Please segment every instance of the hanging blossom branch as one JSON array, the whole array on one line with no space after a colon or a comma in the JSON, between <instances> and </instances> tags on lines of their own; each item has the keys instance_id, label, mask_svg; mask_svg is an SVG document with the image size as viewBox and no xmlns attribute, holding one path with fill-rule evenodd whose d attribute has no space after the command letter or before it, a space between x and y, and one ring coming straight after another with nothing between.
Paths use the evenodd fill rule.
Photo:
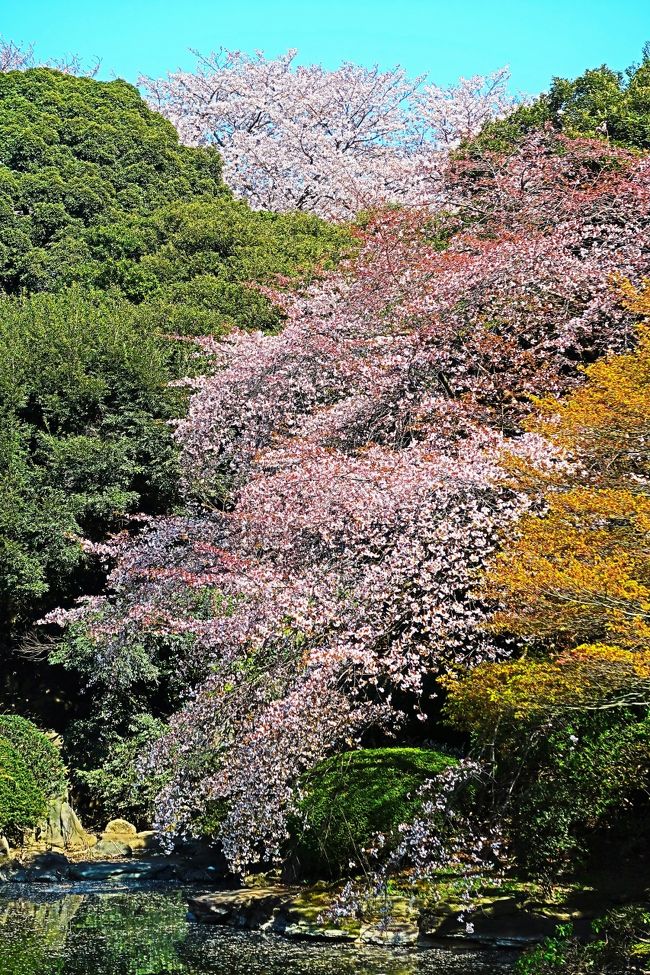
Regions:
<instances>
[{"instance_id":1,"label":"hanging blossom branch","mask_svg":"<svg viewBox=\"0 0 650 975\"><path fill-rule=\"evenodd\" d=\"M489 874L491 886L501 883L509 863L509 855L501 824L495 815L488 823L476 797L491 789L491 776L486 766L470 759L463 759L423 783L416 792L421 803L419 812L411 822L399 824L396 836L388 837L380 833L373 837L368 848L363 851L364 876L348 880L322 917L328 919L380 917L380 925L388 929L392 920L392 902L388 895L389 883L397 874L404 884L412 884L415 894L420 881L430 879L443 871L448 882L452 879L460 906L457 920L464 925L467 933L474 933L472 914L477 905L476 897ZM429 891L429 896L439 900L442 895L435 884Z\"/></svg>"}]
</instances>

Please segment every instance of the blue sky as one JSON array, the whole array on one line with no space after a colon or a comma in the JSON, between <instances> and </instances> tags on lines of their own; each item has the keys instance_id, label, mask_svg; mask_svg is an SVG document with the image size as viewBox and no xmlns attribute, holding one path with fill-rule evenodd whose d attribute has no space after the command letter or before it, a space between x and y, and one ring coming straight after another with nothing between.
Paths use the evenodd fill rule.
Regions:
<instances>
[{"instance_id":1,"label":"blue sky","mask_svg":"<svg viewBox=\"0 0 650 975\"><path fill-rule=\"evenodd\" d=\"M304 0L167 0L0 0L0 34L11 40L36 42L38 55L45 58L71 52L102 59L101 78L118 75L134 82L139 72L158 76L170 68L191 66L190 47L206 51L222 46L251 51L259 48L274 56L290 47L298 47L302 63L319 62L331 68L343 60L387 67L400 63L412 74L427 72L436 83L447 84L462 74L483 73L509 62L515 90L533 93L545 89L553 75L572 77L604 62L621 69L639 58L643 43L650 38L650 0L405 0Z\"/></svg>"}]
</instances>

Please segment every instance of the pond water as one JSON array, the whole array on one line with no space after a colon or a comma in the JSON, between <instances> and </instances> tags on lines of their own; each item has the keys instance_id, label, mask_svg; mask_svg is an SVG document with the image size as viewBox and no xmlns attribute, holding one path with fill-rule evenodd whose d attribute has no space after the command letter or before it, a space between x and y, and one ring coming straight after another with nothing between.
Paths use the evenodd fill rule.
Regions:
<instances>
[{"instance_id":1,"label":"pond water","mask_svg":"<svg viewBox=\"0 0 650 975\"><path fill-rule=\"evenodd\" d=\"M289 941L278 936L206 926L187 919L186 892L153 890L98 892L86 889L37 890L8 886L0 887L0 975L218 975L354 975L502 975L513 972L514 955L490 951L458 952L446 949L390 949Z\"/></svg>"}]
</instances>

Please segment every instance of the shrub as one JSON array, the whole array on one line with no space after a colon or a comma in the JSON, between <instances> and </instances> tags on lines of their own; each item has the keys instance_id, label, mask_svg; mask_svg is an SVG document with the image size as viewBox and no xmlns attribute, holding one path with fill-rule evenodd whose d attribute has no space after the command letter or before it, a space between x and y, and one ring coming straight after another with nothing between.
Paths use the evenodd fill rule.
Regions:
<instances>
[{"instance_id":1,"label":"shrub","mask_svg":"<svg viewBox=\"0 0 650 975\"><path fill-rule=\"evenodd\" d=\"M40 729L30 721L18 715L0 715L0 736L11 744L26 764L39 789L48 799L61 794L66 788L66 772L58 749Z\"/></svg>"},{"instance_id":2,"label":"shrub","mask_svg":"<svg viewBox=\"0 0 650 975\"><path fill-rule=\"evenodd\" d=\"M511 740L511 757L520 762L520 778L512 797L513 813L513 842L520 864L537 876L552 877L573 866L591 852L593 843L601 831L645 801L650 780L650 722L646 719L636 723L632 714L597 713L576 715L556 728L542 728L536 732L529 728L529 742Z\"/></svg>"},{"instance_id":3,"label":"shrub","mask_svg":"<svg viewBox=\"0 0 650 975\"><path fill-rule=\"evenodd\" d=\"M400 824L411 821L421 806L417 791L424 781L435 776L456 760L435 750L411 748L381 748L355 751L335 755L321 763L303 779L302 785L305 794L301 804L301 815L293 822L293 831L296 836L295 856L301 870L308 874L320 876L338 876L360 866L366 859L364 850L372 841L374 834L381 833L390 841Z\"/></svg>"},{"instance_id":4,"label":"shrub","mask_svg":"<svg viewBox=\"0 0 650 975\"><path fill-rule=\"evenodd\" d=\"M650 720L631 708L588 708L556 706L557 694L580 693L579 681L573 680L566 666L560 676L562 683L549 681L549 673L555 680L550 663L526 657L518 661L483 665L474 669L464 681L447 681L450 692L446 711L456 725L471 731L475 752L484 752L488 742L494 756L494 791L489 798L491 807L498 806L508 826L511 849L525 872L551 882L594 854L603 834L622 821L623 814L638 816L646 806L650 781Z\"/></svg>"},{"instance_id":5,"label":"shrub","mask_svg":"<svg viewBox=\"0 0 650 975\"><path fill-rule=\"evenodd\" d=\"M646 905L618 908L592 924L593 938L586 944L576 938L571 925L559 925L554 936L526 952L517 964L517 975L592 975L642 975L646 972L650 955L650 913Z\"/></svg>"},{"instance_id":6,"label":"shrub","mask_svg":"<svg viewBox=\"0 0 650 975\"><path fill-rule=\"evenodd\" d=\"M164 783L164 779L161 775L148 774L141 766L149 750L165 730L164 722L148 714L137 714L131 718L124 736L113 733L101 751L102 766L87 770L76 768L76 778L88 792L87 804L93 810L94 818L104 821L120 816L147 828L154 819L154 800ZM81 722L75 722L71 729L71 739L84 730ZM89 730L91 734L95 730L94 721Z\"/></svg>"},{"instance_id":7,"label":"shrub","mask_svg":"<svg viewBox=\"0 0 650 975\"><path fill-rule=\"evenodd\" d=\"M0 832L13 840L20 840L24 830L34 827L44 814L46 807L46 800L26 762L9 740L0 736Z\"/></svg>"}]
</instances>

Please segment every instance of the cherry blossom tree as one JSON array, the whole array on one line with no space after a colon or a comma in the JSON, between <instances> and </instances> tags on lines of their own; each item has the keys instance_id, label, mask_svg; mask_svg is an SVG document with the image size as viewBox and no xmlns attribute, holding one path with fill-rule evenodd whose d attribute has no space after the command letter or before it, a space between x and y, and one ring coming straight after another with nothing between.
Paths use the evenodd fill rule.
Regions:
<instances>
[{"instance_id":1,"label":"cherry blossom tree","mask_svg":"<svg viewBox=\"0 0 650 975\"><path fill-rule=\"evenodd\" d=\"M416 100L416 115L419 129L427 140L437 146L449 149L457 147L462 140L469 139L480 131L487 122L507 115L516 105L515 99L508 92L510 77L508 67L502 67L487 75L475 75L469 78L461 77L455 85L445 88L432 84L423 87Z\"/></svg>"},{"instance_id":2,"label":"cherry blossom tree","mask_svg":"<svg viewBox=\"0 0 650 975\"><path fill-rule=\"evenodd\" d=\"M12 71L22 71L37 67L50 67L67 74L84 75L94 78L99 70L100 62L97 58L90 66L84 66L82 59L76 55L71 55L45 61L38 61L33 44L20 44L0 36L0 73Z\"/></svg>"},{"instance_id":3,"label":"cherry blossom tree","mask_svg":"<svg viewBox=\"0 0 650 975\"><path fill-rule=\"evenodd\" d=\"M296 50L271 60L259 52L252 56L236 51L221 51L199 60L195 72L173 72L163 79L141 78L151 104L175 124L183 141L191 145L216 144L223 155L226 182L255 208L279 210L303 209L329 217L348 218L358 211L385 201L412 201L431 193L431 179L440 166L440 153L479 131L487 120L506 114L515 105L507 90L509 76L505 67L486 77L463 79L449 90L426 84L423 76L411 80L401 67L386 71L346 63L331 72L317 65L296 66Z\"/></svg>"},{"instance_id":4,"label":"cherry blossom tree","mask_svg":"<svg viewBox=\"0 0 650 975\"><path fill-rule=\"evenodd\" d=\"M109 686L147 678L147 657L160 637L177 637L177 668L189 690L151 760L170 777L159 801L160 825L172 834L183 833L207 809L225 806L218 834L233 865L280 855L303 772L332 750L353 746L370 727L393 733L407 713L426 715L429 677L453 665L495 660L509 651L489 634L484 622L498 603L478 596L483 569L529 500L505 485L498 459L503 444L537 462L551 463L543 438L523 431L535 396L564 393L582 381L581 365L633 342L635 317L610 285L613 274L637 280L650 271L650 259L642 244L650 224L649 162L601 145L544 133L532 137L509 159L456 160L445 170L446 207L435 214L429 208L380 211L360 234L360 252L344 269L298 294L276 293L285 315L285 329L274 335L235 333L222 342L198 342L213 359L209 373L196 380L188 416L177 425L188 514L154 521L135 540L125 533L97 554L114 560L107 593L51 617L91 637L95 670Z\"/></svg>"},{"instance_id":5,"label":"cherry blossom tree","mask_svg":"<svg viewBox=\"0 0 650 975\"><path fill-rule=\"evenodd\" d=\"M14 70L22 70L34 66L34 54L33 45L21 46L14 42L0 37L0 72L6 72Z\"/></svg>"}]
</instances>

